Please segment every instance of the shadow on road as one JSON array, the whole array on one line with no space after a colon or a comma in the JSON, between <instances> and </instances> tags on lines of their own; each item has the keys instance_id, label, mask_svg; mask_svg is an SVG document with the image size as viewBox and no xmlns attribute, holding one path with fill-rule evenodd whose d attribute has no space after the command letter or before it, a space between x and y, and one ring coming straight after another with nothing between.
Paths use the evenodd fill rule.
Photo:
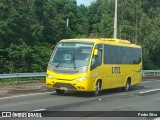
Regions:
<instances>
[{"instance_id":1,"label":"shadow on road","mask_svg":"<svg viewBox=\"0 0 160 120\"><path fill-rule=\"evenodd\" d=\"M122 89L122 88L111 89L103 90L101 91L99 96L111 95L123 93L130 93L134 92L138 90L144 89L144 86L142 85L139 85L131 87L129 91L128 92L124 92ZM82 97L86 98L89 97L93 97L91 93L92 92L79 92L75 91L77 92L73 91L66 91L63 95L59 95L55 93L51 93L51 95L61 96L74 97L79 97L84 98Z\"/></svg>"}]
</instances>

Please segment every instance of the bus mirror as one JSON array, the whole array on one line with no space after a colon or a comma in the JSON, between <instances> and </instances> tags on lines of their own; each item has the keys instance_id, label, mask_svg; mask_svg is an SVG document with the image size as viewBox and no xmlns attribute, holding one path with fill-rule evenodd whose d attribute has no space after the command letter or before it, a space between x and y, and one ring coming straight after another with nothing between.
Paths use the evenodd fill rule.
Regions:
<instances>
[{"instance_id":1,"label":"bus mirror","mask_svg":"<svg viewBox=\"0 0 160 120\"><path fill-rule=\"evenodd\" d=\"M98 49L95 49L94 51L94 55L97 56L98 54Z\"/></svg>"}]
</instances>

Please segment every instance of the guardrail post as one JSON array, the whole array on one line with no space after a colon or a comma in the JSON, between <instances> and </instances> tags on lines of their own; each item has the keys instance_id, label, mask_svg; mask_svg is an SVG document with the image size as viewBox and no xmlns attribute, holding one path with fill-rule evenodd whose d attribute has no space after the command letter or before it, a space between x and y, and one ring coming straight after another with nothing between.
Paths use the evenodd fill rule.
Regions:
<instances>
[{"instance_id":1,"label":"guardrail post","mask_svg":"<svg viewBox=\"0 0 160 120\"><path fill-rule=\"evenodd\" d=\"M142 75L143 75L144 78L144 71Z\"/></svg>"}]
</instances>

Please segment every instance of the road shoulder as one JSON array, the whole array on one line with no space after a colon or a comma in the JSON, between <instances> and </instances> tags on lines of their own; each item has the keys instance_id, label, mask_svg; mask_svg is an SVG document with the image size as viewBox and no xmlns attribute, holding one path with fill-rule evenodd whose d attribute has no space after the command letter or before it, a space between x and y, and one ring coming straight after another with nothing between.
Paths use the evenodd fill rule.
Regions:
<instances>
[{"instance_id":1,"label":"road shoulder","mask_svg":"<svg viewBox=\"0 0 160 120\"><path fill-rule=\"evenodd\" d=\"M15 95L19 95L32 93L45 92L52 91L48 89L47 88L44 82L36 81L34 82L30 82L15 84L4 84L0 85L0 97L5 97Z\"/></svg>"}]
</instances>

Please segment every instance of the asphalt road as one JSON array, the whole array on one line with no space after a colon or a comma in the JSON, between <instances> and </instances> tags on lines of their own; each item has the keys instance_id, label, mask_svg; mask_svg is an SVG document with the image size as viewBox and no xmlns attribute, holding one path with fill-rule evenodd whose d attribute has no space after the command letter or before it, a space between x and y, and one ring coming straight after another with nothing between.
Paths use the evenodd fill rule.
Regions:
<instances>
[{"instance_id":1,"label":"asphalt road","mask_svg":"<svg viewBox=\"0 0 160 120\"><path fill-rule=\"evenodd\" d=\"M78 119L79 120L83 119L88 120L95 120L99 119L106 120L151 120L158 119L160 120L160 118L156 117L157 116L151 117L137 117L124 117L116 117L116 113L115 117L102 117L103 116L107 116L108 113L102 112L105 111L113 111L113 115L117 111L121 112L125 111L156 111L160 112L160 80L153 79L149 79L134 87L129 91L127 92L123 92L119 89L114 89L110 90L102 91L100 96L96 97L91 97L90 94L86 93L78 93L68 92L66 93L62 96L57 95L55 92L37 93L24 95L15 96L0 98L0 111L19 111L17 112L25 111L29 112L34 111L89 111L88 114L80 117L64 117L63 116L63 112L58 114L63 117L51 117L35 118L24 118L22 119L31 120L53 120L57 119L72 120ZM4 118L0 117L0 120L2 119L6 120L10 119L14 120L17 118ZM70 113L68 113L72 115L77 113L71 112ZM90 117L93 116L97 116L95 115L102 116L100 117ZM130 113L124 112L129 116L130 116ZM90 111L94 111L92 114ZM79 113L84 113L82 112L78 112L79 115ZM18 118L16 119L20 119L22 118ZM112 114L111 112L109 115Z\"/></svg>"}]
</instances>

